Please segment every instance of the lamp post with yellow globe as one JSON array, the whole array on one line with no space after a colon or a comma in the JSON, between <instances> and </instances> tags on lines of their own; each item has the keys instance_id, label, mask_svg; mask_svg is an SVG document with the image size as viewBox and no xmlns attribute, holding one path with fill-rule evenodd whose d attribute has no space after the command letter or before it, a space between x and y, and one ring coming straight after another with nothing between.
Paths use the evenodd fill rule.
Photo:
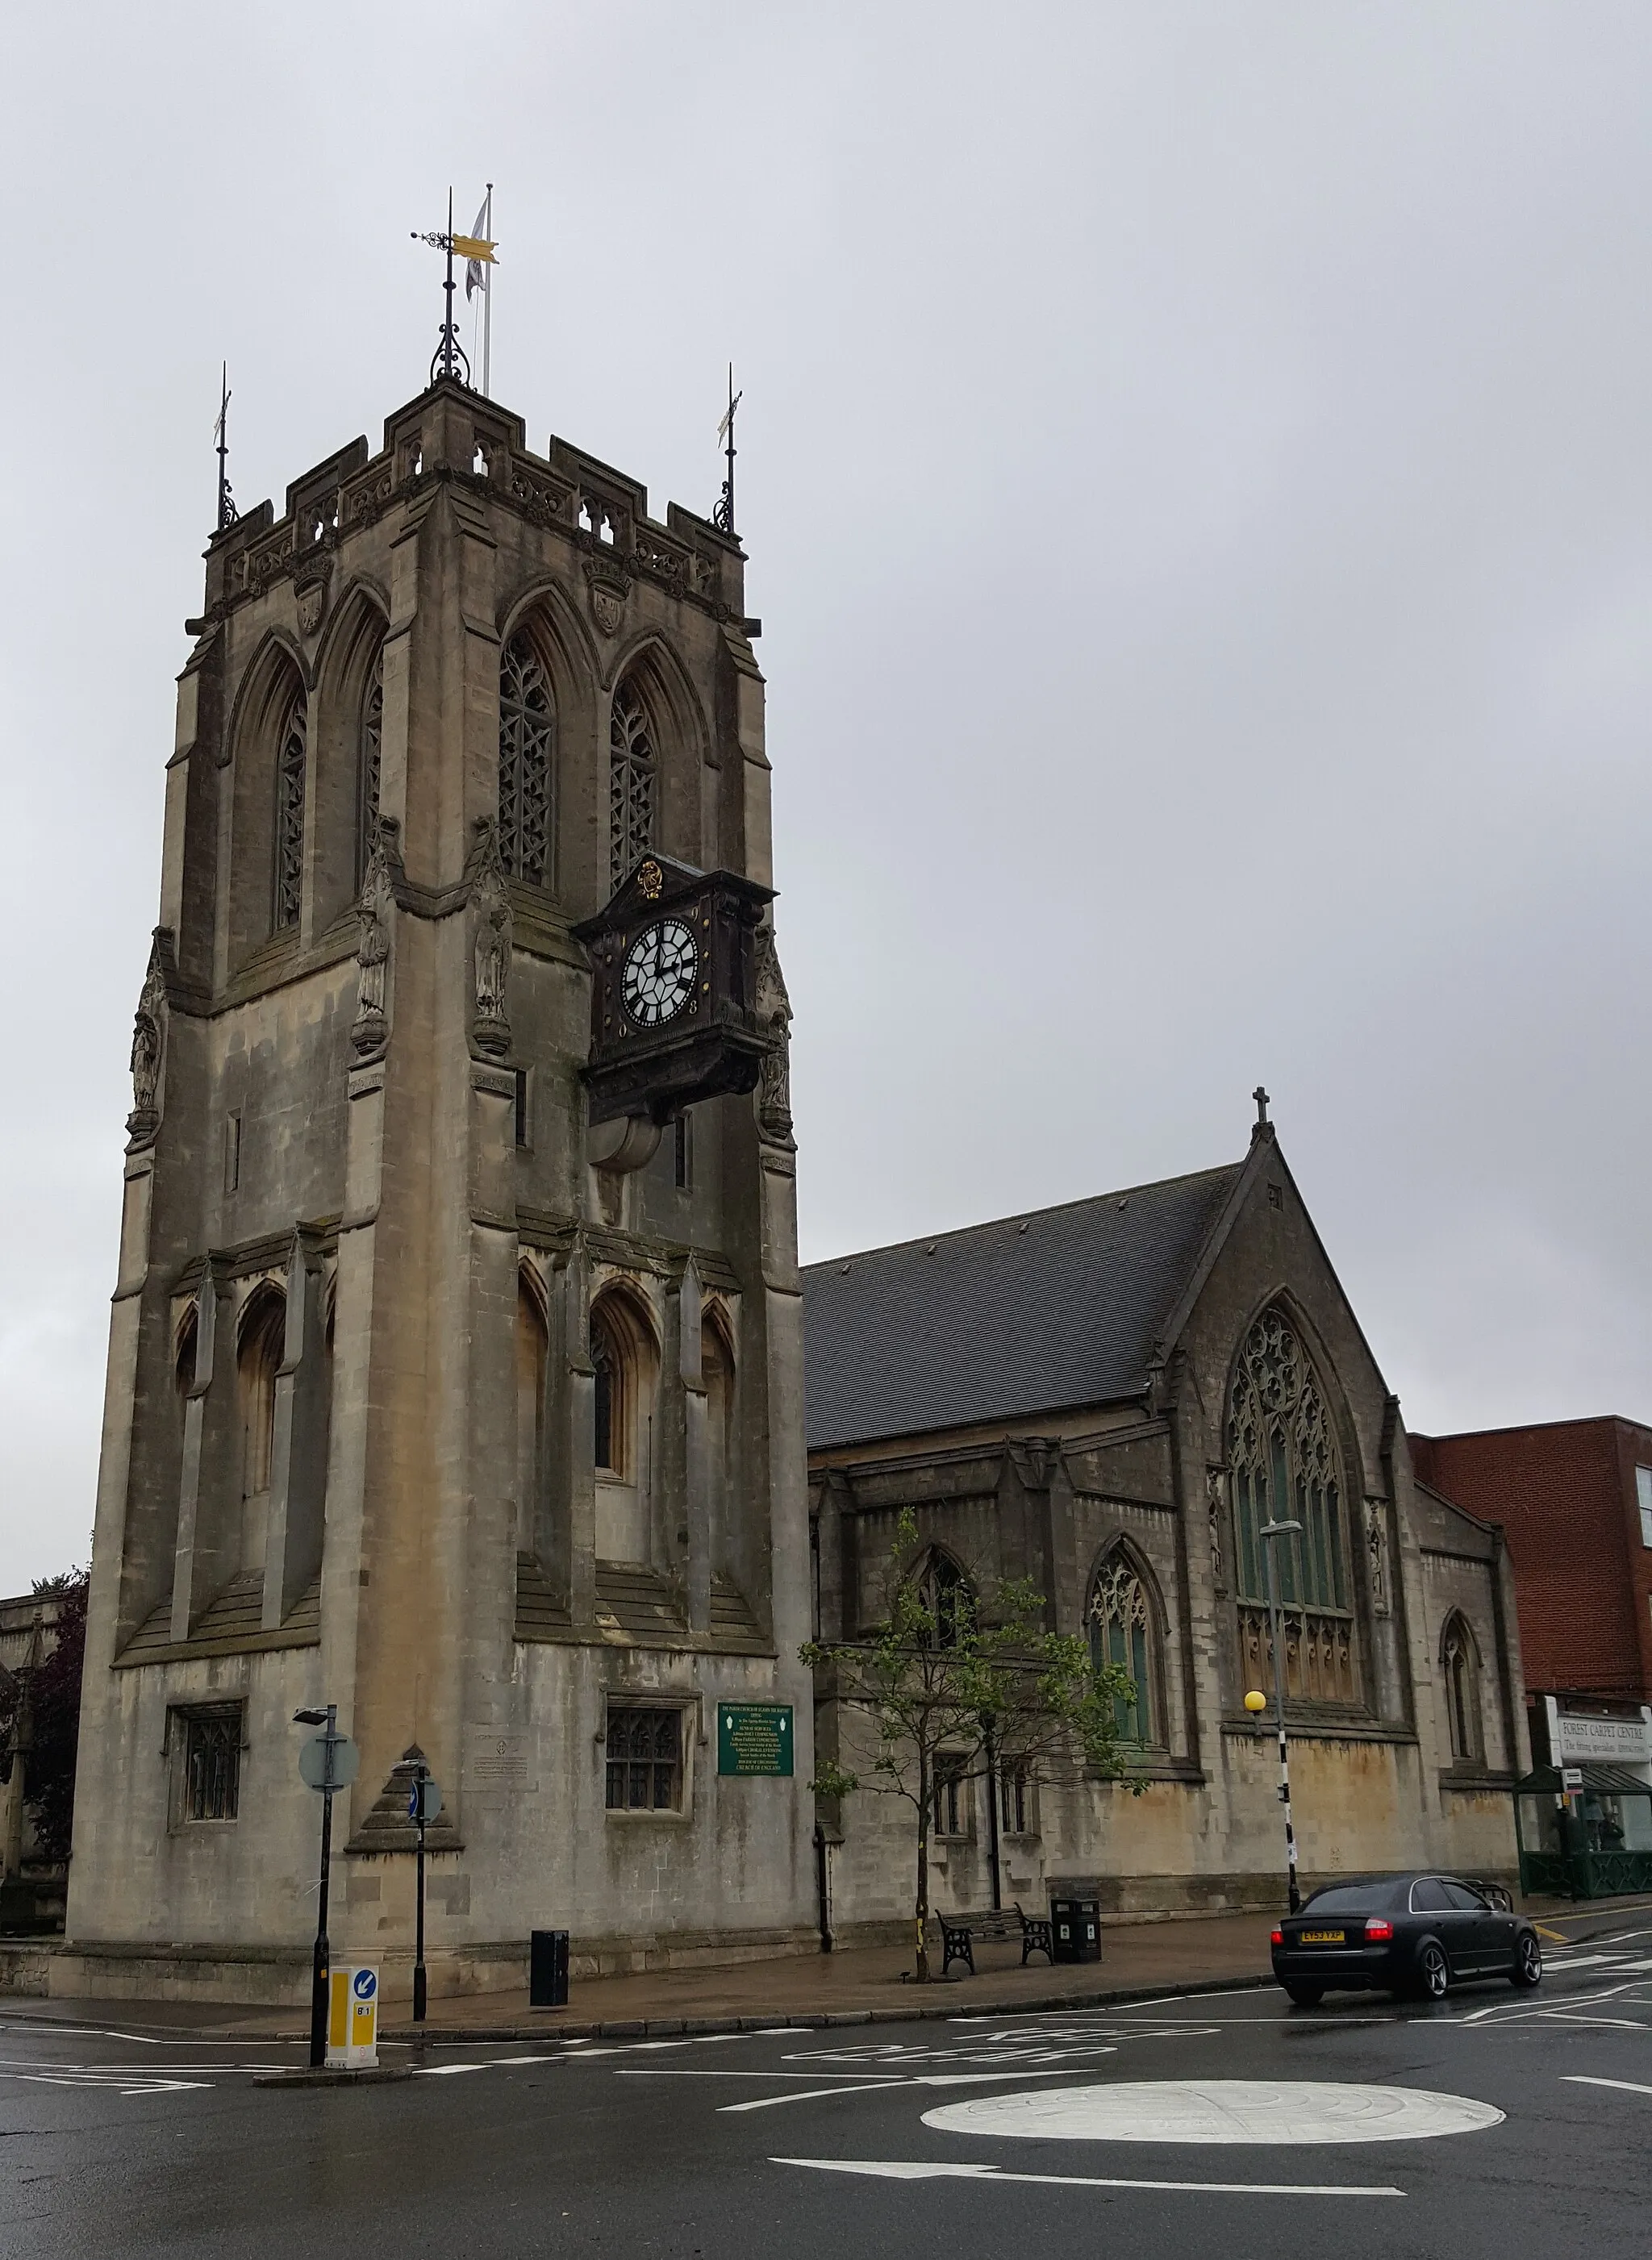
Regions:
<instances>
[{"instance_id":1,"label":"lamp post with yellow globe","mask_svg":"<svg viewBox=\"0 0 1652 2260\"><path fill-rule=\"evenodd\" d=\"M1279 1584L1274 1548L1278 1540L1303 1531L1299 1520L1270 1520L1260 1529L1266 1564L1270 1620L1272 1670L1275 1697L1280 1774L1278 1795L1284 1810L1287 1859L1288 1907L1291 1914L1299 1911L1301 1899L1289 1779L1285 1719L1285 1671ZM1255 1718L1267 1707L1267 1698L1260 1690L1252 1690L1244 1696L1244 1707Z\"/></svg>"}]
</instances>

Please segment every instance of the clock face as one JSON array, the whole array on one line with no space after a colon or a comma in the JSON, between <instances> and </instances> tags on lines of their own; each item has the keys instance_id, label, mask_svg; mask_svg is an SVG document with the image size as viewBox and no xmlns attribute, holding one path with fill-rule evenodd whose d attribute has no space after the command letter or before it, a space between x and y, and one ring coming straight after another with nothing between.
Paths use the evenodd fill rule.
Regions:
<instances>
[{"instance_id":1,"label":"clock face","mask_svg":"<svg viewBox=\"0 0 1652 2260\"><path fill-rule=\"evenodd\" d=\"M641 1028L657 1027L675 1019L692 998L698 969L698 954L695 937L687 925L676 919L665 919L649 926L637 937L625 960L622 983L623 1002L629 1018Z\"/></svg>"}]
</instances>

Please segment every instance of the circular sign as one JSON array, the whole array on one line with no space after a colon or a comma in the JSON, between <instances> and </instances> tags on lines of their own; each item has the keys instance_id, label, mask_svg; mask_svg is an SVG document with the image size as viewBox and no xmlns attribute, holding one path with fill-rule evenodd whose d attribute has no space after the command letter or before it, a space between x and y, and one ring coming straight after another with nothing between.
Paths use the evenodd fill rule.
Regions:
<instances>
[{"instance_id":1,"label":"circular sign","mask_svg":"<svg viewBox=\"0 0 1652 2260\"><path fill-rule=\"evenodd\" d=\"M364 2002L372 2000L376 1993L378 1980L376 1970L361 1967L354 1971L352 1981L352 1989L355 1999Z\"/></svg>"},{"instance_id":2,"label":"circular sign","mask_svg":"<svg viewBox=\"0 0 1652 2260\"><path fill-rule=\"evenodd\" d=\"M923 2114L925 2125L948 2133L1069 2141L1100 2141L1212 2145L1312 2145L1398 2141L1477 2131L1502 2122L1503 2112L1474 2099L1409 2088L1331 2083L1212 2080L1120 2083L982 2096L939 2106Z\"/></svg>"},{"instance_id":3,"label":"circular sign","mask_svg":"<svg viewBox=\"0 0 1652 2260\"><path fill-rule=\"evenodd\" d=\"M327 1786L326 1764L327 1736L317 1734L301 1747L297 1762L302 1781L318 1792ZM347 1736L333 1736L332 1743L333 1763L331 1785L334 1790L349 1786L358 1776L360 1758L358 1748Z\"/></svg>"}]
</instances>

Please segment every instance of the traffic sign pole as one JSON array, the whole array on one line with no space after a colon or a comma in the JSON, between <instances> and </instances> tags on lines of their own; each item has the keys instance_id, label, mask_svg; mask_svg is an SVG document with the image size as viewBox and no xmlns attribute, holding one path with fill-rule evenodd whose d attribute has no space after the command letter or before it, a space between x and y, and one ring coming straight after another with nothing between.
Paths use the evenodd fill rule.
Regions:
<instances>
[{"instance_id":1,"label":"traffic sign pole","mask_svg":"<svg viewBox=\"0 0 1652 2260\"><path fill-rule=\"evenodd\" d=\"M328 1921L333 1800L333 1777L337 1708L330 1703L325 1709L326 1769L324 1777L317 1937L313 1954L310 2065L320 2069L325 2059L330 1956Z\"/></svg>"},{"instance_id":2,"label":"traffic sign pole","mask_svg":"<svg viewBox=\"0 0 1652 2260\"><path fill-rule=\"evenodd\" d=\"M320 2068L325 2061L330 1957L328 1920L333 1801L335 1792L354 1781L359 1760L354 1743L337 1732L337 1706L329 1704L324 1711L304 1709L294 1714L294 1722L322 1727L324 1731L300 1752L300 1777L321 1793L323 1801L317 1935L313 1955L310 2059L312 2067ZM318 1747L320 1756L318 1767L313 1756Z\"/></svg>"},{"instance_id":3,"label":"traffic sign pole","mask_svg":"<svg viewBox=\"0 0 1652 2260\"><path fill-rule=\"evenodd\" d=\"M417 1825L416 1922L416 1956L413 1977L413 2019L416 2023L425 2022L427 2005L427 1980L425 1957L426 1784L429 1777L427 1767L421 1763L418 1769L413 1794Z\"/></svg>"}]
</instances>

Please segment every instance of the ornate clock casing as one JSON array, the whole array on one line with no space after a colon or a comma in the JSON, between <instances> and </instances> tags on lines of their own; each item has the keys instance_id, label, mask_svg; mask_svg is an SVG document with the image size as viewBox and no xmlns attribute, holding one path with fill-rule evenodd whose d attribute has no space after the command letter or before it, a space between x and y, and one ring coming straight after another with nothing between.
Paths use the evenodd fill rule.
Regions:
<instances>
[{"instance_id":1,"label":"ornate clock casing","mask_svg":"<svg viewBox=\"0 0 1652 2260\"><path fill-rule=\"evenodd\" d=\"M774 891L726 869L706 872L654 853L640 861L602 912L572 929L589 951L593 974L590 1060L583 1071L592 1126L628 1115L662 1124L686 1105L719 1094L750 1092L760 1080L766 1048L756 1012L755 934Z\"/></svg>"}]
</instances>

